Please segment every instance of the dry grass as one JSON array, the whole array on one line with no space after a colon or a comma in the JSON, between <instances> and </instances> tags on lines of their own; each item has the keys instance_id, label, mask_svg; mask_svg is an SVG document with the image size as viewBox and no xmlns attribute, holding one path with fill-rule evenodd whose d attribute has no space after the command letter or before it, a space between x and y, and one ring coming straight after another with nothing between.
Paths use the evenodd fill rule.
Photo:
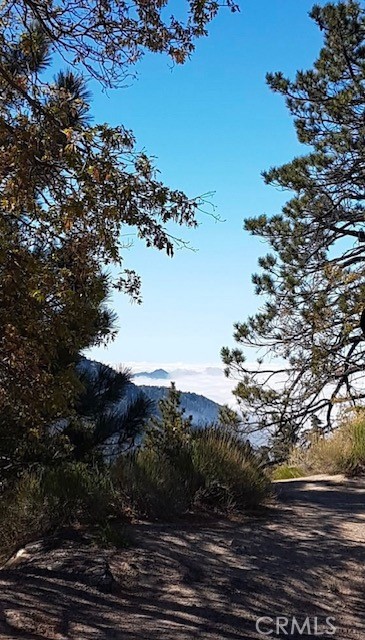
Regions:
<instances>
[{"instance_id":1,"label":"dry grass","mask_svg":"<svg viewBox=\"0 0 365 640\"><path fill-rule=\"evenodd\" d=\"M277 474L285 473L285 469L301 469L302 475L317 474L344 474L349 477L365 474L365 411L361 409L354 412L344 418L340 426L330 435L322 436L318 434L311 436L309 446L295 448L292 453L286 466L276 470ZM283 479L290 476L282 475L274 479Z\"/></svg>"},{"instance_id":2,"label":"dry grass","mask_svg":"<svg viewBox=\"0 0 365 640\"><path fill-rule=\"evenodd\" d=\"M119 497L114 490L108 475L81 463L67 463L55 468L25 474L14 483L0 499L0 557L4 558L16 548L60 527L75 523L83 523L94 526L106 526L110 517L117 513Z\"/></svg>"},{"instance_id":3,"label":"dry grass","mask_svg":"<svg viewBox=\"0 0 365 640\"><path fill-rule=\"evenodd\" d=\"M308 474L306 472L303 468L288 464L286 465L280 465L273 471L272 476L272 480L279 480L299 478L304 477Z\"/></svg>"},{"instance_id":4,"label":"dry grass","mask_svg":"<svg viewBox=\"0 0 365 640\"><path fill-rule=\"evenodd\" d=\"M161 519L183 514L192 509L199 509L223 512L255 507L261 504L268 496L270 481L258 465L254 456L247 445L223 431L215 428L211 428L193 433L191 438L183 445L169 449L168 455L147 446L130 456L120 458L114 471L117 484L130 500L136 514L141 513L151 518Z\"/></svg>"}]
</instances>

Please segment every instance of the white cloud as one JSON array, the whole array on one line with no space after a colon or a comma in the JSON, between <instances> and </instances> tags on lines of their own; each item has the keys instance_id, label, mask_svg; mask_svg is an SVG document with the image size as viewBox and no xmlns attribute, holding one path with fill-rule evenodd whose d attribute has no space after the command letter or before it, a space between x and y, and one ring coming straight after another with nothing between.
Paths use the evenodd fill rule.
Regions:
<instances>
[{"instance_id":1,"label":"white cloud","mask_svg":"<svg viewBox=\"0 0 365 640\"><path fill-rule=\"evenodd\" d=\"M200 364L189 364L181 362L173 363L130 362L125 363L107 363L112 366L117 367L121 366L130 368L134 373L147 372L151 372L157 369L163 369L171 375L171 379L152 379L148 377L139 377L134 379L134 382L139 385L169 386L172 380L175 382L178 389L182 391L188 391L203 395L212 400L220 404L227 404L233 407L235 406L235 399L231 392L236 385L236 381L225 377L222 366L214 363Z\"/></svg>"}]
</instances>

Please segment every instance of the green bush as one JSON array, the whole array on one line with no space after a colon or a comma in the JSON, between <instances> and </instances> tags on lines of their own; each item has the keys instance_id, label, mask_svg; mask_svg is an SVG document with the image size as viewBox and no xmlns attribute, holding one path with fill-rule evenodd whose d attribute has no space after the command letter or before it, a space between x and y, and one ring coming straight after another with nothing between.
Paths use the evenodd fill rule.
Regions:
<instances>
[{"instance_id":1,"label":"green bush","mask_svg":"<svg viewBox=\"0 0 365 640\"><path fill-rule=\"evenodd\" d=\"M200 431L192 431L190 440L184 446L169 449L169 454L157 450L149 444L132 455L120 458L114 471L117 482L129 498L134 511L155 518L168 518L182 514L193 508L222 512L226 512L254 507L264 501L268 494L270 482L258 465L249 447L234 437L216 428L211 428Z\"/></svg>"},{"instance_id":2,"label":"green bush","mask_svg":"<svg viewBox=\"0 0 365 640\"><path fill-rule=\"evenodd\" d=\"M181 406L181 395L172 382L168 395L159 402L160 415L151 419L143 446L132 455L121 457L115 469L115 476L121 489L125 491L131 501L132 509L149 517L156 518L169 518L185 512L190 508L195 494L202 482L196 473L191 454L192 418L184 416L184 410Z\"/></svg>"},{"instance_id":3,"label":"green bush","mask_svg":"<svg viewBox=\"0 0 365 640\"><path fill-rule=\"evenodd\" d=\"M106 469L101 470L97 467L91 467L84 463L74 463L66 463L52 469L45 470L41 475L41 488L52 519L52 524L68 524L73 521L80 521L94 523L103 521L117 509L118 497L114 489L109 473Z\"/></svg>"},{"instance_id":4,"label":"green bush","mask_svg":"<svg viewBox=\"0 0 365 640\"><path fill-rule=\"evenodd\" d=\"M34 539L49 527L49 517L40 483L40 477L36 474L29 474L23 476L6 494L1 497L0 504L0 558L3 559L18 547Z\"/></svg>"},{"instance_id":5,"label":"green bush","mask_svg":"<svg viewBox=\"0 0 365 640\"><path fill-rule=\"evenodd\" d=\"M164 455L151 448L145 447L131 455L121 457L116 465L115 474L119 486L131 502L132 510L148 517L161 519L168 518L184 513L190 508L195 494L201 484L201 480L197 475L192 463L190 452L183 449L179 451L176 448L174 457Z\"/></svg>"},{"instance_id":6,"label":"green bush","mask_svg":"<svg viewBox=\"0 0 365 640\"><path fill-rule=\"evenodd\" d=\"M119 504L119 498L114 490L108 473L97 470L81 463L65 463L52 469L44 469L37 472L25 474L3 495L0 501L0 551L1 557L10 553L16 548L56 528L79 522L87 524L105 524L111 516L116 514Z\"/></svg>"},{"instance_id":7,"label":"green bush","mask_svg":"<svg viewBox=\"0 0 365 640\"><path fill-rule=\"evenodd\" d=\"M343 470L346 475L351 476L356 476L365 474L365 414L360 414L352 424L350 440L352 445L349 454L345 459L343 465Z\"/></svg>"},{"instance_id":8,"label":"green bush","mask_svg":"<svg viewBox=\"0 0 365 640\"><path fill-rule=\"evenodd\" d=\"M283 464L283 465L279 466L273 471L272 476L272 480L280 480L298 478L304 477L308 474L301 468L296 466L292 466Z\"/></svg>"}]
</instances>

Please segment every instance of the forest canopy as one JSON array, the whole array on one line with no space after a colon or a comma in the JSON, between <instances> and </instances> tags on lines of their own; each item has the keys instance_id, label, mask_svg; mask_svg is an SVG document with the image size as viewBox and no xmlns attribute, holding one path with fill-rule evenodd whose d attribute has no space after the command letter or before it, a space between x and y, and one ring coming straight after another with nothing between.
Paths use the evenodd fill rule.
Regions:
<instances>
[{"instance_id":1,"label":"forest canopy","mask_svg":"<svg viewBox=\"0 0 365 640\"><path fill-rule=\"evenodd\" d=\"M365 211L364 206L365 144L365 12L360 3L350 1L315 6L310 14L323 35L323 46L312 68L307 71L299 71L292 81L279 72L268 74L267 81L272 90L283 96L294 123L299 142L308 147L308 152L277 168L272 168L263 174L265 182L292 194L280 213L249 218L245 222L245 229L254 236L265 240L272 251L259 259L260 272L252 277L256 293L264 299L258 313L235 325L235 338L239 347L232 349L224 348L222 354L229 375L237 375L239 380L235 393L243 408L252 418L251 429L268 429L274 437L290 446L304 427L313 424L331 430L339 414L334 408L360 405L365 397L364 385L365 337L359 322L365 307ZM242 347L258 353L258 365L253 369L246 365Z\"/></svg>"}]
</instances>

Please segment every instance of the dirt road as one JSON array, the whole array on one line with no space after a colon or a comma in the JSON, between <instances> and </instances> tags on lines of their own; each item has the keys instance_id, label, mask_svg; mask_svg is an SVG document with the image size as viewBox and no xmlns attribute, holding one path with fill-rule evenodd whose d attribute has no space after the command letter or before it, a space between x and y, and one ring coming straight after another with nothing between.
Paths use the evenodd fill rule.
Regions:
<instances>
[{"instance_id":1,"label":"dirt road","mask_svg":"<svg viewBox=\"0 0 365 640\"><path fill-rule=\"evenodd\" d=\"M138 525L135 530L135 542L131 548L116 552L101 552L73 540L48 548L35 545L18 562L0 572L0 639L49 640L246 640L269 637L298 639L303 636L299 630L304 623L305 638L315 638L320 633L338 631L327 636L340 640L365 640L365 480L348 481L340 477L320 477L276 483L277 497L273 507L260 516L238 523L167 525ZM277 628L276 616L281 616L281 627ZM325 621L330 616L332 627Z\"/></svg>"}]
</instances>

